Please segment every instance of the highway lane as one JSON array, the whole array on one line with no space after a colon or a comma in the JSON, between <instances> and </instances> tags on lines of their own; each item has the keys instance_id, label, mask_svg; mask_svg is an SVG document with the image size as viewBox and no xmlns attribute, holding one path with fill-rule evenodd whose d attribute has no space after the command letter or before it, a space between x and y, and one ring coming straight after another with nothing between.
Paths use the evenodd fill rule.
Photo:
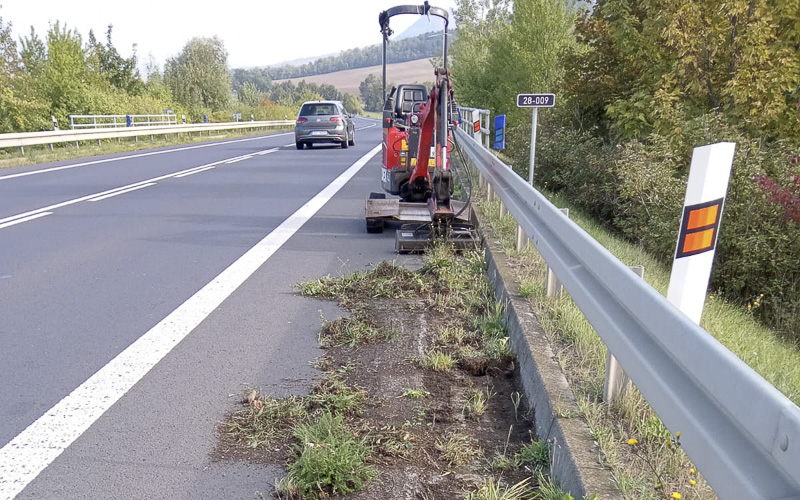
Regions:
<instances>
[{"instance_id":1,"label":"highway lane","mask_svg":"<svg viewBox=\"0 0 800 500\"><path fill-rule=\"evenodd\" d=\"M216 146L207 158L182 158L195 150L138 158L132 176L128 169L91 165L0 181L0 187L25 181L54 188L10 210L3 190L3 216L12 215L218 161L273 149L278 150L184 176L159 179L153 185L97 201L86 200L54 209L51 215L0 229L0 299L4 309L0 324L0 446L6 444L240 257L378 143L380 128L360 130L355 149L322 148L297 152L286 137ZM363 228L363 199L369 191L379 189L379 156L374 156L348 184L194 331L23 491L21 498L198 498L251 497L255 489L268 490L269 473L244 463L211 462L217 424L233 406L229 394L240 394L247 385L281 393L305 391L314 375L307 362L319 353L315 347L320 308L333 315L332 305L298 297L291 286L300 280L357 268L385 258L394 258L391 235L366 235Z\"/></svg>"}]
</instances>

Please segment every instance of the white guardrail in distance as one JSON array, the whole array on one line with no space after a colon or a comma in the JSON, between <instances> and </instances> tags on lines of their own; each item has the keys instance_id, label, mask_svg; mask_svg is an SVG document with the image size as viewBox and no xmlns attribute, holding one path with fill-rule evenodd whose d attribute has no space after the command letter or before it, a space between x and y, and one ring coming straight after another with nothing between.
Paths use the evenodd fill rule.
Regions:
<instances>
[{"instance_id":1,"label":"white guardrail in distance","mask_svg":"<svg viewBox=\"0 0 800 500\"><path fill-rule=\"evenodd\" d=\"M469 161L480 171L562 283L588 320L658 415L673 433L681 431L681 445L721 499L800 500L800 408L675 307L567 217L509 167L459 128L455 133Z\"/></svg>"},{"instance_id":2,"label":"white guardrail in distance","mask_svg":"<svg viewBox=\"0 0 800 500\"><path fill-rule=\"evenodd\" d=\"M487 150L490 146L490 111L485 109L472 108L466 107L458 107L461 119L460 124L463 130L477 140L480 138L481 143ZM475 123L479 123L477 131L475 129Z\"/></svg>"},{"instance_id":3,"label":"white guardrail in distance","mask_svg":"<svg viewBox=\"0 0 800 500\"><path fill-rule=\"evenodd\" d=\"M0 148L12 148L36 145L43 145L59 143L142 136L143 135L159 135L217 130L217 131L234 129L291 127L295 124L294 120L233 122L141 127L127 127L123 129L58 130L52 131L0 134Z\"/></svg>"},{"instance_id":4,"label":"white guardrail in distance","mask_svg":"<svg viewBox=\"0 0 800 500\"><path fill-rule=\"evenodd\" d=\"M119 128L123 127L177 125L178 121L177 115L173 114L159 114L157 115L69 115L70 125L70 129L95 128ZM130 125L128 125L128 119L130 119Z\"/></svg>"}]
</instances>

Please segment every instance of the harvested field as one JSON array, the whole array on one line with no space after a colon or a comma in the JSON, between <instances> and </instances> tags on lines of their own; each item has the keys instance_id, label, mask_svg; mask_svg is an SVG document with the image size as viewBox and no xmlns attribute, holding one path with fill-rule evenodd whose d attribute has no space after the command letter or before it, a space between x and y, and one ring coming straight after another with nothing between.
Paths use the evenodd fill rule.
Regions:
<instances>
[{"instance_id":1,"label":"harvested field","mask_svg":"<svg viewBox=\"0 0 800 500\"><path fill-rule=\"evenodd\" d=\"M380 65L360 68L319 75L281 80L275 80L275 83L290 81L296 84L303 80L309 83L334 85L341 92L359 95L359 84L370 74L377 74L380 78L382 70ZM387 65L387 82L402 83L419 83L432 82L434 78L433 68L429 58L406 62Z\"/></svg>"}]
</instances>

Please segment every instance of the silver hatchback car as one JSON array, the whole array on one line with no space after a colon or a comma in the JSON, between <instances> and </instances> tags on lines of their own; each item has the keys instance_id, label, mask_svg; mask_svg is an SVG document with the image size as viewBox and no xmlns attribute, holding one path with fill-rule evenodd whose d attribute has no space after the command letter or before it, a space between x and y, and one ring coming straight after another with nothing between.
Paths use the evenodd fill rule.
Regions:
<instances>
[{"instance_id":1,"label":"silver hatchback car","mask_svg":"<svg viewBox=\"0 0 800 500\"><path fill-rule=\"evenodd\" d=\"M320 101L306 101L302 106L296 121L295 130L296 145L297 149L303 149L307 144L309 148L313 143L335 143L340 144L342 148L355 145L355 130L352 115L347 112L340 101Z\"/></svg>"}]
</instances>

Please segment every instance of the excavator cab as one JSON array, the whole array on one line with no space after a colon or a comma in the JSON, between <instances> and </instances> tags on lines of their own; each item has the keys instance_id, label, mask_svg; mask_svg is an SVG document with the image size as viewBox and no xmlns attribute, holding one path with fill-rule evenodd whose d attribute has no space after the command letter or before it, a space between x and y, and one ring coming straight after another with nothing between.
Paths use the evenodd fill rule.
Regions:
<instances>
[{"instance_id":1,"label":"excavator cab","mask_svg":"<svg viewBox=\"0 0 800 500\"><path fill-rule=\"evenodd\" d=\"M413 167L412 160L409 156L409 150L415 151L418 146L419 134L409 134L413 114L418 113L422 104L428 101L428 90L425 85L413 84L403 84L391 90L385 102L383 112L383 170L381 182L382 188L388 193L395 195L401 195L407 188Z\"/></svg>"}]
</instances>

